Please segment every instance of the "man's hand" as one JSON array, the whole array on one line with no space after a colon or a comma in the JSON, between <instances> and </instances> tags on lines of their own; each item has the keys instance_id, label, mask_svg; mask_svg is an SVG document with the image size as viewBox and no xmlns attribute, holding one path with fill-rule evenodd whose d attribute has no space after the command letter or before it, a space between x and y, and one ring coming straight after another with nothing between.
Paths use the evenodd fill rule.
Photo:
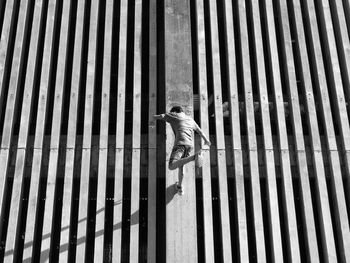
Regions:
<instances>
[{"instance_id":1,"label":"man's hand","mask_svg":"<svg viewBox=\"0 0 350 263\"><path fill-rule=\"evenodd\" d=\"M161 120L163 118L161 114L159 115L155 115L153 116L154 120Z\"/></svg>"},{"instance_id":2,"label":"man's hand","mask_svg":"<svg viewBox=\"0 0 350 263\"><path fill-rule=\"evenodd\" d=\"M209 140L205 140L205 145L210 146L211 146L211 142Z\"/></svg>"},{"instance_id":3,"label":"man's hand","mask_svg":"<svg viewBox=\"0 0 350 263\"><path fill-rule=\"evenodd\" d=\"M197 125L196 129L195 129L198 133L204 140L204 144L208 146L212 145L211 144L211 143L210 141L202 131L198 125Z\"/></svg>"}]
</instances>

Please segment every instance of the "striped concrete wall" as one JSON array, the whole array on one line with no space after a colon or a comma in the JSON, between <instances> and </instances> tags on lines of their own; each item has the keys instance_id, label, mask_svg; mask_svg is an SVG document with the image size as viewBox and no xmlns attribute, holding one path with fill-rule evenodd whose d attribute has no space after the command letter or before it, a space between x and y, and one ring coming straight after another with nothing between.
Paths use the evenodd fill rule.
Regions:
<instances>
[{"instance_id":1,"label":"striped concrete wall","mask_svg":"<svg viewBox=\"0 0 350 263\"><path fill-rule=\"evenodd\" d=\"M350 121L350 3L346 0L251 0L223 1L201 0L78 0L2 0L0 4L0 256L0 262L266 262L350 262ZM181 104L211 138L212 146L207 148L197 136L193 149L203 149L204 165L200 170L191 164L185 167L184 196L175 194L174 184L177 180L177 171L168 171L167 164L174 137L169 125L154 122L152 115L168 110L173 104Z\"/></svg>"}]
</instances>

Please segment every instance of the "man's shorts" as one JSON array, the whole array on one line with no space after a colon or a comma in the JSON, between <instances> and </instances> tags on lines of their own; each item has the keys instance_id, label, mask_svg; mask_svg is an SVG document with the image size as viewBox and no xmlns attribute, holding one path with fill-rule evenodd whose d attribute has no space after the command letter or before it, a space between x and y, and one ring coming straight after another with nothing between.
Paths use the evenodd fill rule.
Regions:
<instances>
[{"instance_id":1,"label":"man's shorts","mask_svg":"<svg viewBox=\"0 0 350 263\"><path fill-rule=\"evenodd\" d=\"M175 145L172 150L171 155L169 161L169 163L171 163L180 159L190 156L190 153L193 147L192 146L182 145Z\"/></svg>"}]
</instances>

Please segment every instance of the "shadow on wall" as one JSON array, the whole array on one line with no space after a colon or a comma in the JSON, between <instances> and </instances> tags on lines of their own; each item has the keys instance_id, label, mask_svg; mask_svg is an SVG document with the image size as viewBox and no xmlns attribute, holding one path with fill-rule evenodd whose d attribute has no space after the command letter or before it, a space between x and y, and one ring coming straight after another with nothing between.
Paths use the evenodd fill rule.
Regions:
<instances>
[{"instance_id":1,"label":"shadow on wall","mask_svg":"<svg viewBox=\"0 0 350 263\"><path fill-rule=\"evenodd\" d=\"M167 204L173 199L176 193L175 189L175 185L170 185L166 190L166 196ZM138 222L139 215L139 211L134 212L130 217L130 224L133 225L137 224ZM40 256L40 260L43 261L48 261L50 256L50 249L43 251ZM85 236L76 240L76 246L78 246L83 243L86 242L86 236ZM33 243L33 241L24 244L24 249L32 249ZM65 244L60 247L60 251L68 251L69 247L69 243ZM121 229L122 225L122 221L113 226L113 231L120 229ZM97 237L102 236L104 232L103 230L100 230L95 232L95 237ZM13 250L10 250L5 252L5 257L15 254ZM49 233L42 236L42 240L44 240L50 238L51 234L52 233ZM61 228L61 233L64 231L68 231L70 226L66 226ZM31 258L22 259L24 263L30 263L32 259ZM96 212L96 216L97 215L104 211L106 209L104 207ZM121 200L114 202L114 206L120 205L122 202ZM87 218L85 218L78 221L78 224L83 222L87 220Z\"/></svg>"}]
</instances>

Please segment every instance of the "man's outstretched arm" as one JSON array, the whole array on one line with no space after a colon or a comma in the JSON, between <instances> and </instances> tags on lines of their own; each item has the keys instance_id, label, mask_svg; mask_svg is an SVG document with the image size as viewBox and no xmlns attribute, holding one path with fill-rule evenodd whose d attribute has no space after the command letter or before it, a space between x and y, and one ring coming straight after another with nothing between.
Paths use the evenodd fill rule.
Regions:
<instances>
[{"instance_id":1,"label":"man's outstretched arm","mask_svg":"<svg viewBox=\"0 0 350 263\"><path fill-rule=\"evenodd\" d=\"M163 120L164 116L164 114L160 114L158 115L154 115L154 119L157 120Z\"/></svg>"}]
</instances>

